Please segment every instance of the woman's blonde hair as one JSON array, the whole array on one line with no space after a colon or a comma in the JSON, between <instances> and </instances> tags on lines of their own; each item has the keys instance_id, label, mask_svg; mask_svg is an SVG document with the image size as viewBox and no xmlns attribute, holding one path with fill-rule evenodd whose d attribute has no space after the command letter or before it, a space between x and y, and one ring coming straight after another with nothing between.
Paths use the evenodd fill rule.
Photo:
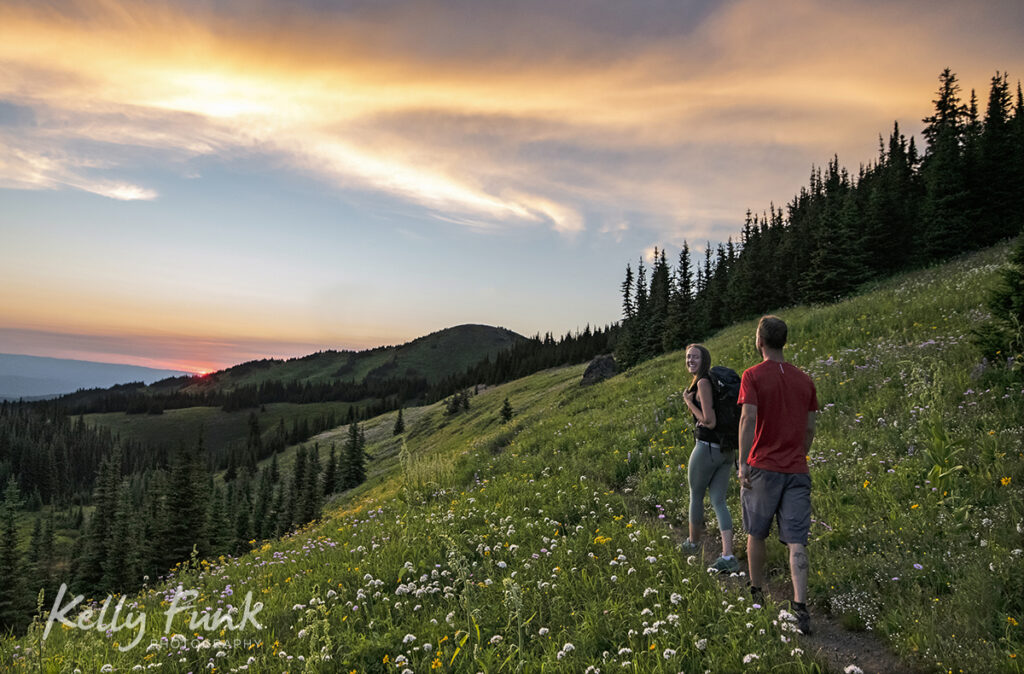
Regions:
<instances>
[{"instance_id":1,"label":"woman's blonde hair","mask_svg":"<svg viewBox=\"0 0 1024 674\"><path fill-rule=\"evenodd\" d=\"M696 349L701 355L701 362L696 373L687 389L688 391L696 389L698 381L703 378L709 378L709 373L711 366L711 356L709 350L702 344L695 343L687 346L684 352L685 355L690 349Z\"/></svg>"}]
</instances>

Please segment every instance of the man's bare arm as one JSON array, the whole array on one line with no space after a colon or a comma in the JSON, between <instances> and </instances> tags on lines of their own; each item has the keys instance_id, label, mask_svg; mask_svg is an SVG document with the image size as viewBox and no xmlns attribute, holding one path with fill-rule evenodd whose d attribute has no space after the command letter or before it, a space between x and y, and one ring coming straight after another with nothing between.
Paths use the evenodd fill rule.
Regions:
<instances>
[{"instance_id":1,"label":"man's bare arm","mask_svg":"<svg viewBox=\"0 0 1024 674\"><path fill-rule=\"evenodd\" d=\"M809 453L815 434L816 412L812 411L808 413L806 432L805 430L804 449L805 454Z\"/></svg>"},{"instance_id":2,"label":"man's bare arm","mask_svg":"<svg viewBox=\"0 0 1024 674\"><path fill-rule=\"evenodd\" d=\"M748 466L747 462L754 438L757 406L745 403L742 405L741 416L739 426L739 463L738 476L742 487L749 487L749 481L747 475Z\"/></svg>"}]
</instances>

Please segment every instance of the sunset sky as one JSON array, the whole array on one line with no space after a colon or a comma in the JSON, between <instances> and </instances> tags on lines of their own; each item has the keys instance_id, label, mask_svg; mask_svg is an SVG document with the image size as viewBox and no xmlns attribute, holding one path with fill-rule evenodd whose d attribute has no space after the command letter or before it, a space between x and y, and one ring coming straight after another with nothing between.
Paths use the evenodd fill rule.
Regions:
<instances>
[{"instance_id":1,"label":"sunset sky","mask_svg":"<svg viewBox=\"0 0 1024 674\"><path fill-rule=\"evenodd\" d=\"M499 325L527 335L574 330L618 321L624 265L658 245L675 261L684 238L696 250L738 234L746 210L785 204L834 153L850 169L875 158L879 133L888 134L896 120L907 134L919 134L945 66L957 73L967 98L974 87L983 103L995 70L1008 71L1013 88L1024 75L1024 2L880 1L464 2L312 1L0 2L0 351L201 371L258 358L394 344L462 322Z\"/></svg>"}]
</instances>

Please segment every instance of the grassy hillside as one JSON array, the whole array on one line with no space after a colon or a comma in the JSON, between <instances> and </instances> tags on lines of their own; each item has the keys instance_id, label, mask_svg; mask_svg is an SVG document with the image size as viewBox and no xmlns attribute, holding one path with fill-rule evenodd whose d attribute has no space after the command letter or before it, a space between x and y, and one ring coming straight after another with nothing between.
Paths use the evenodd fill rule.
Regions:
<instances>
[{"instance_id":1,"label":"grassy hillside","mask_svg":"<svg viewBox=\"0 0 1024 674\"><path fill-rule=\"evenodd\" d=\"M370 376L385 378L406 376L410 373L427 378L432 383L451 375L463 373L467 368L510 347L522 337L508 330L480 325L462 325L430 334L403 345L359 352L323 352L296 359L252 361L211 375L189 386L188 390L231 388L271 381L300 381L315 383L334 380L361 381ZM113 412L84 415L88 424L109 428L124 437L149 445L172 448L197 441L201 429L207 446L219 452L231 443L244 444L247 440L249 409L227 412L215 407L193 407L180 409L170 409L159 415ZM273 432L282 419L289 430L294 421L325 415L332 411L338 419L346 419L350 403L326 402L313 404L281 403L267 404L257 411L261 428L265 435ZM167 392L167 385L148 388ZM368 400L354 404L372 403Z\"/></svg>"},{"instance_id":2,"label":"grassy hillside","mask_svg":"<svg viewBox=\"0 0 1024 674\"><path fill-rule=\"evenodd\" d=\"M212 374L192 386L198 390L212 387L227 389L245 385L256 385L269 381L322 383L337 380L359 382L370 376L385 378L413 376L422 377L432 384L450 375L463 373L467 368L512 346L523 337L509 330L481 325L462 325L436 332L399 346L387 347L357 352L327 351L287 360L266 360L249 362Z\"/></svg>"},{"instance_id":3,"label":"grassy hillside","mask_svg":"<svg viewBox=\"0 0 1024 674\"><path fill-rule=\"evenodd\" d=\"M90 425L108 428L123 437L131 438L151 447L164 447L172 449L196 442L201 433L206 446L213 450L222 450L232 443L245 443L248 435L248 421L250 413L255 412L264 436L274 433L282 419L289 430L293 421L334 414L339 421L347 418L349 403L336 402L306 404L278 403L267 404L260 409L228 412L212 407L193 407L166 411L159 415L131 415L120 412L84 415L84 420Z\"/></svg>"},{"instance_id":4,"label":"grassy hillside","mask_svg":"<svg viewBox=\"0 0 1024 674\"><path fill-rule=\"evenodd\" d=\"M407 415L406 452L390 434L391 415L368 422L369 450L379 461L374 479L335 502L324 521L244 556L194 564L129 600L148 620L140 645L121 653L136 630L111 633L57 625L41 644L42 622L25 639L0 643L0 668L123 671L159 665L166 671L517 671L820 671L780 613L777 596L764 607L752 606L740 586L706 574L704 561L679 553L671 534L686 518L685 466L693 438L679 392L685 381L682 353L673 353L588 389L577 386L583 366L543 372L476 395L469 413L446 418L438 404ZM888 282L838 305L781 310L790 327L789 358L814 375L823 409L811 458L814 485L810 592L813 616L834 615L851 629L868 630L890 645L904 667L936 671L1020 671L1024 593L1020 592L1024 522L1024 384L998 369L981 370L966 334L984 315L981 299L1006 251L1002 248ZM242 607L247 592L263 604L259 623L236 632L188 625L181 614L164 630L174 586L197 590L200 613ZM716 361L740 369L755 364L752 321L725 330L707 343ZM787 573L782 545L769 541L769 575ZM497 413L506 395L516 410L514 421L502 426ZM729 506L738 518L738 487L732 481Z\"/></svg>"}]
</instances>

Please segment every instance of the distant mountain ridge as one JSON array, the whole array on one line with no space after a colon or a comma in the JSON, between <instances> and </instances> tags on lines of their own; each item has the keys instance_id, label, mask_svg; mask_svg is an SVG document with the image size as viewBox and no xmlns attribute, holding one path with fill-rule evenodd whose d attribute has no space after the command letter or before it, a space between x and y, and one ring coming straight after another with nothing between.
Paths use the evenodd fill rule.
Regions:
<instances>
[{"instance_id":1,"label":"distant mountain ridge","mask_svg":"<svg viewBox=\"0 0 1024 674\"><path fill-rule=\"evenodd\" d=\"M243 386L257 385L268 381L320 383L340 380L357 383L373 379L402 378L423 378L432 385L447 377L462 373L488 356L492 357L526 338L508 329L477 324L464 324L437 331L397 346L383 346L361 351L340 351L328 350L290 359L267 359L247 362L192 380L185 389L196 391L215 389L228 390Z\"/></svg>"},{"instance_id":2,"label":"distant mountain ridge","mask_svg":"<svg viewBox=\"0 0 1024 674\"><path fill-rule=\"evenodd\" d=\"M121 364L44 357L16 354L0 354L0 399L43 398L72 393L80 389L105 388L119 384L142 381L148 384L159 380L189 374L184 372Z\"/></svg>"}]
</instances>

